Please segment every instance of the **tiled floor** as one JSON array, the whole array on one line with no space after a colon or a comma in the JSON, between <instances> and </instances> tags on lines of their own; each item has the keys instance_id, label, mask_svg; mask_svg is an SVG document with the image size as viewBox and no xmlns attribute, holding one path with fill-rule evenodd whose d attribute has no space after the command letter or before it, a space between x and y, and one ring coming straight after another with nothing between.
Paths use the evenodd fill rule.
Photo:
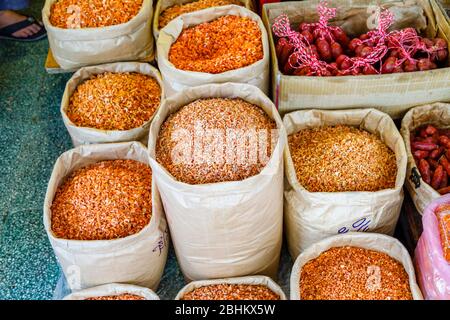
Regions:
<instances>
[{"instance_id":1,"label":"tiled floor","mask_svg":"<svg viewBox=\"0 0 450 320\"><path fill-rule=\"evenodd\" d=\"M51 299L60 274L60 271L44 230L42 220L42 207L47 183L55 160L63 152L71 147L71 142L59 114L59 103L70 74L49 75L45 72L44 63L48 47L46 40L35 43L20 43L0 40L0 205L0 299ZM172 299L185 283L171 252L158 293L162 299ZM288 294L287 285L292 262L284 250L280 273L280 283ZM25 11L38 17L44 1L34 0L30 9Z\"/></svg>"}]
</instances>

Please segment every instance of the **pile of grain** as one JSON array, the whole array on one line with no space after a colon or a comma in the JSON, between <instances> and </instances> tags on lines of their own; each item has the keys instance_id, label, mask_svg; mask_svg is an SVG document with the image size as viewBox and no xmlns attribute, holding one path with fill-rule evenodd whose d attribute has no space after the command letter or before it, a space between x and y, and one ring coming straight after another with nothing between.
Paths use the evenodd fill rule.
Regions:
<instances>
[{"instance_id":1,"label":"pile of grain","mask_svg":"<svg viewBox=\"0 0 450 320\"><path fill-rule=\"evenodd\" d=\"M262 285L234 284L218 284L216 285L208 285L197 288L192 291L185 294L184 295L181 300L280 300L279 295L275 293L267 287Z\"/></svg>"},{"instance_id":2,"label":"pile of grain","mask_svg":"<svg viewBox=\"0 0 450 320\"><path fill-rule=\"evenodd\" d=\"M140 162L132 160L109 160L89 165L73 172L59 187L55 195L51 208L51 228L55 236L59 238L77 240L106 240L126 237L138 232L150 222L152 207L151 187L152 175L150 167Z\"/></svg>"},{"instance_id":3,"label":"pile of grain","mask_svg":"<svg viewBox=\"0 0 450 320\"><path fill-rule=\"evenodd\" d=\"M57 0L51 6L49 19L51 24L56 27L68 29L89 28L104 27L126 23L138 14L142 6L143 0Z\"/></svg>"},{"instance_id":4,"label":"pile of grain","mask_svg":"<svg viewBox=\"0 0 450 320\"><path fill-rule=\"evenodd\" d=\"M76 125L80 127L86 127L104 130L127 130L139 127L151 119L160 104L161 94L161 89L157 81L150 76L138 73L118 73L107 72L95 75L78 86L72 95L66 113L69 119Z\"/></svg>"},{"instance_id":5,"label":"pile of grain","mask_svg":"<svg viewBox=\"0 0 450 320\"><path fill-rule=\"evenodd\" d=\"M181 108L176 112L170 115L162 125L158 137L156 147L156 160L173 175L176 180L191 184L202 184L229 181L239 181L258 174L265 166L272 153L276 140L273 134L276 124L261 108L257 106L238 98L210 98L197 100ZM266 133L265 137L259 140L254 144L249 140L245 140L245 133ZM238 138L234 141L231 132L243 133L244 137ZM205 133L212 131L217 134L218 140ZM261 157L259 151L264 149L266 157ZM252 152L256 152L257 158L252 157Z\"/></svg>"},{"instance_id":6,"label":"pile of grain","mask_svg":"<svg viewBox=\"0 0 450 320\"><path fill-rule=\"evenodd\" d=\"M299 183L310 192L334 192L357 191L377 191L395 187L397 169L395 153L377 136L361 129L342 125L301 130L289 136L289 147Z\"/></svg>"},{"instance_id":7,"label":"pile of grain","mask_svg":"<svg viewBox=\"0 0 450 320\"><path fill-rule=\"evenodd\" d=\"M304 265L301 271L300 282L300 295L302 300L412 300L408 275L401 263L384 253L356 247L345 246L332 248L324 252Z\"/></svg>"},{"instance_id":8,"label":"pile of grain","mask_svg":"<svg viewBox=\"0 0 450 320\"><path fill-rule=\"evenodd\" d=\"M235 5L242 5L242 2L238 0L200 0L182 4L177 4L167 8L161 12L159 19L159 27L160 29L166 26L168 23L182 14L188 13L208 8L234 4Z\"/></svg>"},{"instance_id":9,"label":"pile of grain","mask_svg":"<svg viewBox=\"0 0 450 320\"><path fill-rule=\"evenodd\" d=\"M210 22L203 23L183 30L179 37L172 45L169 52L169 60L177 69L189 71L202 72L216 74L248 66L262 59L263 55L262 33L256 21L246 17L228 15L219 18Z\"/></svg>"},{"instance_id":10,"label":"pile of grain","mask_svg":"<svg viewBox=\"0 0 450 320\"><path fill-rule=\"evenodd\" d=\"M436 208L435 213L438 221L438 225L441 242L442 249L444 258L446 261L450 263L450 204L442 204Z\"/></svg>"}]
</instances>

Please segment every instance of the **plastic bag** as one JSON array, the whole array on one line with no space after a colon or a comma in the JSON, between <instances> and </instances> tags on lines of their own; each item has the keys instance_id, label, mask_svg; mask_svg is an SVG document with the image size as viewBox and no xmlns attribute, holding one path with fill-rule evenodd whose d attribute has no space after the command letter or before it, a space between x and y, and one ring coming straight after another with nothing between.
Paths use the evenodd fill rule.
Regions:
<instances>
[{"instance_id":1,"label":"plastic bag","mask_svg":"<svg viewBox=\"0 0 450 320\"><path fill-rule=\"evenodd\" d=\"M415 252L415 262L417 267L418 281L426 300L450 300L450 263L445 260L443 253L442 246L438 224L438 220L435 214L436 208L442 204L450 204L450 195L445 195L434 200L425 208L422 219L423 225L423 232L418 242Z\"/></svg>"}]
</instances>

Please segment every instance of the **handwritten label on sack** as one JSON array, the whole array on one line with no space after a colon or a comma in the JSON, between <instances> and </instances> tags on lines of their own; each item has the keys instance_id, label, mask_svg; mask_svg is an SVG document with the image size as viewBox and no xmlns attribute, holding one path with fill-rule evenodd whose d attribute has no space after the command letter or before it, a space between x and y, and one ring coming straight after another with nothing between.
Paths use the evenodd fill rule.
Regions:
<instances>
[{"instance_id":1,"label":"handwritten label on sack","mask_svg":"<svg viewBox=\"0 0 450 320\"><path fill-rule=\"evenodd\" d=\"M411 171L411 176L410 174L409 179L413 182L416 189L420 187L420 179L421 177L416 167L413 167Z\"/></svg>"},{"instance_id":2,"label":"handwritten label on sack","mask_svg":"<svg viewBox=\"0 0 450 320\"><path fill-rule=\"evenodd\" d=\"M159 239L156 245L152 251L152 252L156 252L159 251L159 254L160 256L163 250L166 246L168 242L168 229L166 226L166 228L159 238Z\"/></svg>"},{"instance_id":3,"label":"handwritten label on sack","mask_svg":"<svg viewBox=\"0 0 450 320\"><path fill-rule=\"evenodd\" d=\"M351 227L347 227L345 226L341 227L338 231L338 234L343 234L349 232L350 230L352 231L365 232L369 231L369 227L371 222L372 221L366 218L361 218L351 224Z\"/></svg>"}]
</instances>

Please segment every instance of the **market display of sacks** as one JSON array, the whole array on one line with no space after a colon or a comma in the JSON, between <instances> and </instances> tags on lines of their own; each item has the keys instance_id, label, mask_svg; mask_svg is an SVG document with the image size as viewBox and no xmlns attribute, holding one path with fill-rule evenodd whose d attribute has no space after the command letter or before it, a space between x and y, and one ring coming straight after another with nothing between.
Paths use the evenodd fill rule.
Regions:
<instances>
[{"instance_id":1,"label":"market display of sacks","mask_svg":"<svg viewBox=\"0 0 450 320\"><path fill-rule=\"evenodd\" d=\"M158 65L163 78L167 97L186 88L213 83L237 82L250 84L256 86L266 94L268 93L270 72L269 67L270 53L267 32L259 16L255 13L240 6L230 5L206 9L195 12L184 14L173 20L160 31L157 41L157 55ZM205 32L210 33L211 37L204 37Z\"/></svg>"},{"instance_id":2,"label":"market display of sacks","mask_svg":"<svg viewBox=\"0 0 450 320\"><path fill-rule=\"evenodd\" d=\"M284 215L287 240L290 253L294 259L311 244L333 235L356 231L366 231L393 235L400 212L404 196L403 191L407 161L405 147L401 136L392 119L386 114L374 109L353 109L340 111L322 110L298 111L286 114L283 121L288 137L288 145L285 149L285 169L286 179L284 197Z\"/></svg>"},{"instance_id":3,"label":"market display of sacks","mask_svg":"<svg viewBox=\"0 0 450 320\"><path fill-rule=\"evenodd\" d=\"M167 99L156 115L150 128L149 145L150 162L162 199L179 265L187 280L200 280L258 274L276 278L282 241L283 207L283 167L282 158L285 141L285 133L281 119L272 102L258 88L245 84L227 83L206 85L187 89ZM226 148L221 147L224 140Z\"/></svg>"},{"instance_id":4,"label":"market display of sacks","mask_svg":"<svg viewBox=\"0 0 450 320\"><path fill-rule=\"evenodd\" d=\"M139 61L153 56L154 45L151 31L151 24L153 13L153 0L136 0L132 5L128 2L118 1L103 3L99 2L93 3L87 0L78 1L77 5L65 0L46 0L42 13L43 22L47 32L49 43L53 56L62 69L74 69L84 66L120 61Z\"/></svg>"},{"instance_id":5,"label":"market display of sacks","mask_svg":"<svg viewBox=\"0 0 450 320\"><path fill-rule=\"evenodd\" d=\"M168 231L158 191L149 166L147 149L140 142L123 142L125 143L83 145L65 152L56 160L47 190L44 205L44 226L53 249L70 288L75 291L110 283L125 283L137 285L156 290L162 275L167 258L168 246Z\"/></svg>"},{"instance_id":6,"label":"market display of sacks","mask_svg":"<svg viewBox=\"0 0 450 320\"><path fill-rule=\"evenodd\" d=\"M423 104L450 100L450 75L448 45L450 38L450 26L435 0L391 1L383 1L377 2L383 9L380 14L380 26L376 22L378 7L365 0L331 0L327 2L328 6L315 0L307 1L271 3L264 6L262 16L269 34L272 59L272 93L275 103L281 114L300 109L343 109L365 107L377 108L395 118L401 118L409 108ZM293 55L288 47L295 46L297 33L301 33L309 41L305 48L307 56L303 53Z\"/></svg>"}]
</instances>

